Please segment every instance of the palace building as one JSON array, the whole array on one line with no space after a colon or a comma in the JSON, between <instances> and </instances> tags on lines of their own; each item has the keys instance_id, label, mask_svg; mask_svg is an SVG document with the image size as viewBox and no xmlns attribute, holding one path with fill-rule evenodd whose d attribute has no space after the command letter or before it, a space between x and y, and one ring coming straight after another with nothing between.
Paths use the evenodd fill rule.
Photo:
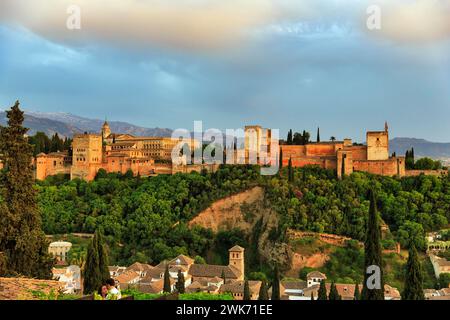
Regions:
<instances>
[{"instance_id":1,"label":"palace building","mask_svg":"<svg viewBox=\"0 0 450 320\"><path fill-rule=\"evenodd\" d=\"M65 152L55 152L47 154L41 153L36 156L36 178L42 180L51 175L62 174L70 174L71 179L78 178L89 181L94 179L99 170L103 169L107 172L125 173L130 170L136 175L147 176L164 173L165 174L172 174L171 155L172 150L179 142L188 144L192 151L200 144L193 139L174 139L167 137L137 137L127 134L120 134L112 133L109 124L105 120L100 133L86 133L74 135L72 145L72 157Z\"/></svg>"}]
</instances>

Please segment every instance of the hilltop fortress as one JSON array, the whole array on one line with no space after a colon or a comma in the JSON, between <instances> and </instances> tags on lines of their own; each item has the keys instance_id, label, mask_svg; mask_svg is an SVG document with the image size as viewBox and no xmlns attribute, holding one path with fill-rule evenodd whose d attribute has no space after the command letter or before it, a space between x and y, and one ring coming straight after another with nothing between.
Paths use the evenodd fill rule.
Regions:
<instances>
[{"instance_id":1,"label":"hilltop fortress","mask_svg":"<svg viewBox=\"0 0 450 320\"><path fill-rule=\"evenodd\" d=\"M366 134L366 145L359 145L353 144L351 139L344 139L344 141L335 141L311 143L304 145L281 145L281 149L283 165L287 165L290 158L293 167L301 167L307 165L317 165L323 168L336 170L339 178L343 175L348 175L355 171L360 171L387 176L406 176L405 161L405 157L401 156L390 156L389 151L389 135L387 122L385 126L384 131L368 131Z\"/></svg>"},{"instance_id":2,"label":"hilltop fortress","mask_svg":"<svg viewBox=\"0 0 450 320\"><path fill-rule=\"evenodd\" d=\"M191 151L201 147L201 142L194 139L176 139L168 137L136 137L128 134L112 133L108 124L105 120L100 133L90 133L78 134L73 137L72 150L72 156L66 152L42 153L37 155L35 163L36 169L36 178L42 180L49 176L59 174L70 174L71 179L78 178L89 181L94 179L99 170L102 169L109 173L117 172L123 174L130 171L135 175L146 176L206 170L215 170L219 164L184 164L178 165L172 164L171 154L174 147L181 142L188 145ZM422 174L420 173L439 175L447 172L441 171L422 171L405 169L405 157L389 154L389 132L387 122L383 131L367 131L366 136L366 145L354 144L350 138L339 141L313 142L303 145L274 144L271 130L257 125L246 126L244 130L244 138L243 149L241 153L242 161L234 163L256 163L262 165L274 164L274 152L278 147L277 163L281 162L286 167L290 160L293 167L302 167L308 165L316 165L322 168L336 170L338 178L359 171L386 176L395 176L399 177ZM237 160L239 152L233 155ZM260 150L266 150L266 155ZM267 157L268 153L272 158Z\"/></svg>"}]
</instances>

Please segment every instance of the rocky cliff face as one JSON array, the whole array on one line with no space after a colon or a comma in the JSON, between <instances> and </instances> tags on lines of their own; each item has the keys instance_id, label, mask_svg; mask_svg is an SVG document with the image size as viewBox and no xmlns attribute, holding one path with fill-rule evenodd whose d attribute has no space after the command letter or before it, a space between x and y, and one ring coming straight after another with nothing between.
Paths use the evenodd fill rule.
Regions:
<instances>
[{"instance_id":1,"label":"rocky cliff face","mask_svg":"<svg viewBox=\"0 0 450 320\"><path fill-rule=\"evenodd\" d=\"M262 260L271 264L277 262L281 269L290 267L292 259L292 252L287 244L274 241L269 238L270 232L278 227L278 214L270 208L270 204L266 202L264 189L260 187L255 187L248 190L214 202L210 207L203 211L190 221L189 226L199 225L205 228L209 228L215 232L222 230L229 230L236 228L243 230L247 235L250 242L257 247L259 255Z\"/></svg>"}]
</instances>

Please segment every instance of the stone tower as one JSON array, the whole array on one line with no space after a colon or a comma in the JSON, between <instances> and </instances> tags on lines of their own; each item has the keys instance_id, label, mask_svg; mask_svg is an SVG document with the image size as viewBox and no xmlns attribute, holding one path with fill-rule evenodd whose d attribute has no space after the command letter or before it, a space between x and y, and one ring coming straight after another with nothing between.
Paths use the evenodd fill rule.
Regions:
<instances>
[{"instance_id":1,"label":"stone tower","mask_svg":"<svg viewBox=\"0 0 450 320\"><path fill-rule=\"evenodd\" d=\"M108 137L111 133L111 130L109 125L107 121L105 120L104 124L103 124L101 133L103 138L104 139Z\"/></svg>"},{"instance_id":2,"label":"stone tower","mask_svg":"<svg viewBox=\"0 0 450 320\"><path fill-rule=\"evenodd\" d=\"M229 249L229 266L232 266L236 268L240 271L240 276L239 274L238 280L244 280L244 271L245 273L244 264L244 253L245 249L237 245Z\"/></svg>"}]
</instances>

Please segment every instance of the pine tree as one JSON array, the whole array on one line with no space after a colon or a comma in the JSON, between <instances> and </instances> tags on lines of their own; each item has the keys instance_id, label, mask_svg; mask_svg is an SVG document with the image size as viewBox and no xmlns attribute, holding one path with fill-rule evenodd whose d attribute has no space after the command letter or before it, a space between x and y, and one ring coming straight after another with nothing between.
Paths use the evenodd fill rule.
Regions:
<instances>
[{"instance_id":1,"label":"pine tree","mask_svg":"<svg viewBox=\"0 0 450 320\"><path fill-rule=\"evenodd\" d=\"M246 301L251 300L251 296L250 292L249 283L247 279L244 282L243 301L244 300Z\"/></svg>"},{"instance_id":2,"label":"pine tree","mask_svg":"<svg viewBox=\"0 0 450 320\"><path fill-rule=\"evenodd\" d=\"M320 128L318 128L317 131L317 142L320 142Z\"/></svg>"},{"instance_id":3,"label":"pine tree","mask_svg":"<svg viewBox=\"0 0 450 320\"><path fill-rule=\"evenodd\" d=\"M318 292L318 296L317 300L328 300L326 287L325 282L325 280L322 280L320 283L319 289Z\"/></svg>"},{"instance_id":4,"label":"pine tree","mask_svg":"<svg viewBox=\"0 0 450 320\"><path fill-rule=\"evenodd\" d=\"M366 232L365 249L365 257L364 280L361 296L362 300L384 300L384 281L382 265L381 244L381 233L379 223L379 219L377 210L376 199L374 192L371 188L369 191L370 207ZM366 272L370 266L378 267L380 272L378 281L380 285L380 289L370 289L367 285L368 280L371 275Z\"/></svg>"},{"instance_id":5,"label":"pine tree","mask_svg":"<svg viewBox=\"0 0 450 320\"><path fill-rule=\"evenodd\" d=\"M29 277L51 278L51 270L54 261L48 253L48 243L41 228L41 217L37 205L37 196L34 187L33 171L32 167L33 147L28 141L25 135L28 129L23 127L24 113L20 110L18 100L13 107L6 114L8 121L6 127L0 126L0 159L5 167L0 174L0 195L3 200L0 206L0 250L4 255L5 267L7 274L18 274Z\"/></svg>"},{"instance_id":6,"label":"pine tree","mask_svg":"<svg viewBox=\"0 0 450 320\"><path fill-rule=\"evenodd\" d=\"M402 300L423 300L425 299L423 291L423 273L421 264L418 257L417 251L413 243L411 242L409 250L409 255L408 260L406 266L406 273L404 291L402 295Z\"/></svg>"},{"instance_id":7,"label":"pine tree","mask_svg":"<svg viewBox=\"0 0 450 320\"><path fill-rule=\"evenodd\" d=\"M165 269L164 276L164 283L163 292L165 293L169 293L171 292L170 275L168 266L167 264Z\"/></svg>"},{"instance_id":8,"label":"pine tree","mask_svg":"<svg viewBox=\"0 0 450 320\"><path fill-rule=\"evenodd\" d=\"M361 299L360 295L359 284L356 284L355 287L354 296L354 300L359 300Z\"/></svg>"},{"instance_id":9,"label":"pine tree","mask_svg":"<svg viewBox=\"0 0 450 320\"><path fill-rule=\"evenodd\" d=\"M280 280L278 266L276 263L274 270L274 278L272 284L272 293L271 300L280 300Z\"/></svg>"},{"instance_id":10,"label":"pine tree","mask_svg":"<svg viewBox=\"0 0 450 320\"><path fill-rule=\"evenodd\" d=\"M268 300L268 292L266 283L265 279L264 281L263 279L260 287L258 300Z\"/></svg>"},{"instance_id":11,"label":"pine tree","mask_svg":"<svg viewBox=\"0 0 450 320\"><path fill-rule=\"evenodd\" d=\"M289 182L293 182L294 180L294 173L292 165L292 161L290 157L289 159L288 166L288 180Z\"/></svg>"},{"instance_id":12,"label":"pine tree","mask_svg":"<svg viewBox=\"0 0 450 320\"><path fill-rule=\"evenodd\" d=\"M336 286L334 282L333 281L330 287L330 290L328 299L331 300L341 300L341 297L338 292Z\"/></svg>"},{"instance_id":13,"label":"pine tree","mask_svg":"<svg viewBox=\"0 0 450 320\"><path fill-rule=\"evenodd\" d=\"M178 293L180 294L184 294L185 292L185 283L184 274L179 269L177 277L178 278L175 286Z\"/></svg>"}]
</instances>

